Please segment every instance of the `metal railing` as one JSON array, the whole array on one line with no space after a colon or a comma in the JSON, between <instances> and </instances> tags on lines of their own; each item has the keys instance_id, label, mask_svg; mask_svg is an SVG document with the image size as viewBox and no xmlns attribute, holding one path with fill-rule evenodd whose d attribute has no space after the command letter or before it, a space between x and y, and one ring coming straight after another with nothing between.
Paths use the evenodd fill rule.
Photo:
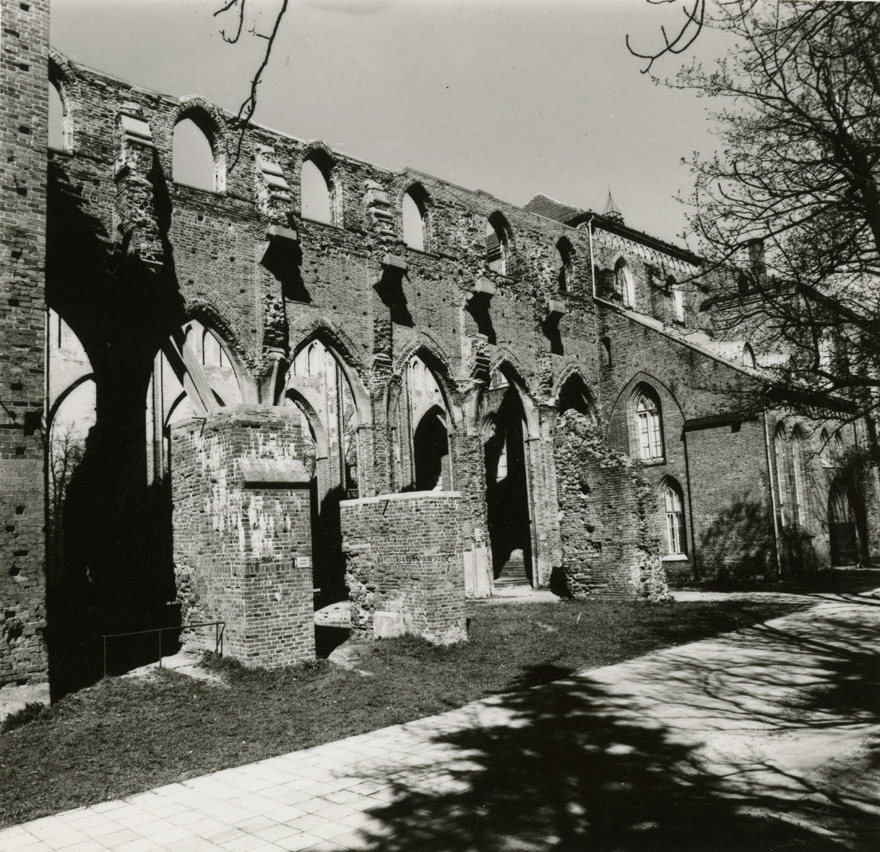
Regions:
<instances>
[{"instance_id":1,"label":"metal railing","mask_svg":"<svg viewBox=\"0 0 880 852\"><path fill-rule=\"evenodd\" d=\"M207 622L181 625L172 627L156 628L131 632L102 635L103 649L103 675L107 677L107 640L117 638L158 633L158 662L160 669L162 666L162 633L168 631L175 631L182 632L186 630L205 627L215 627L215 655L220 656L222 652L223 635L225 630L225 622L221 621Z\"/></svg>"}]
</instances>

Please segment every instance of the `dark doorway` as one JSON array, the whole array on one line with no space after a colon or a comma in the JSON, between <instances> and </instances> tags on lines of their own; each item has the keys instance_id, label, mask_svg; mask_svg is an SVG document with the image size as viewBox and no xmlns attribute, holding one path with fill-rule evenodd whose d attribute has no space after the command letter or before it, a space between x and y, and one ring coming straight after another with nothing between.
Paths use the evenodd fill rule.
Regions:
<instances>
[{"instance_id":1,"label":"dark doorway","mask_svg":"<svg viewBox=\"0 0 880 852\"><path fill-rule=\"evenodd\" d=\"M847 490L842 482L836 481L830 489L828 510L829 516L829 534L832 566L858 565L858 539L854 513Z\"/></svg>"},{"instance_id":2,"label":"dark doorway","mask_svg":"<svg viewBox=\"0 0 880 852\"><path fill-rule=\"evenodd\" d=\"M493 572L496 586L533 585L532 538L528 475L525 445L525 421L523 407L517 391L511 386L489 390L489 394L503 394L494 416L495 432L485 444L488 525L493 557Z\"/></svg>"},{"instance_id":3,"label":"dark doorway","mask_svg":"<svg viewBox=\"0 0 880 852\"><path fill-rule=\"evenodd\" d=\"M444 413L440 407L433 407L422 417L413 435L413 443L416 490L422 491L439 490L450 490L451 486L449 479L449 446Z\"/></svg>"}]
</instances>

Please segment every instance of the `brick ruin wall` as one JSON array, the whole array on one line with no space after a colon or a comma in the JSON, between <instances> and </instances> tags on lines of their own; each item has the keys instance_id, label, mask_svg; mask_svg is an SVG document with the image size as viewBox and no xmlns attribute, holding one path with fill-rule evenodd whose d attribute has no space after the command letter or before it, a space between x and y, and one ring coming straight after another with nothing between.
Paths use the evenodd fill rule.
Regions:
<instances>
[{"instance_id":1,"label":"brick ruin wall","mask_svg":"<svg viewBox=\"0 0 880 852\"><path fill-rule=\"evenodd\" d=\"M259 407L235 407L200 420L183 421L172 428L174 524L174 559L184 624L218 620L225 621L225 651L248 665L274 667L314 658L311 508L308 473L302 469L302 440L298 417ZM213 628L202 632L203 642L213 648Z\"/></svg>"},{"instance_id":2,"label":"brick ruin wall","mask_svg":"<svg viewBox=\"0 0 880 852\"><path fill-rule=\"evenodd\" d=\"M0 519L3 525L0 545L0 683L47 680L48 660L44 633L46 626L44 448L40 425L44 402L45 308L46 156L48 100L48 72L43 49L48 40L48 0L32 0L3 7L0 66L0 148L4 152L0 165L0 253L0 400Z\"/></svg>"},{"instance_id":3,"label":"brick ruin wall","mask_svg":"<svg viewBox=\"0 0 880 852\"><path fill-rule=\"evenodd\" d=\"M668 599L666 579L659 557L659 530L653 490L631 458L608 448L589 418L573 409L560 415L557 421L556 459L557 485L563 553L561 589L576 598L617 598L655 601Z\"/></svg>"},{"instance_id":4,"label":"brick ruin wall","mask_svg":"<svg viewBox=\"0 0 880 852\"><path fill-rule=\"evenodd\" d=\"M347 568L346 579L352 604L352 626L356 633L371 636L376 634L376 618L398 619L403 631L442 645L467 639L465 611L464 561L460 527L461 508L460 495L454 492L415 492L344 501L341 505L343 537Z\"/></svg>"},{"instance_id":5,"label":"brick ruin wall","mask_svg":"<svg viewBox=\"0 0 880 852\"><path fill-rule=\"evenodd\" d=\"M596 540L585 537L576 519L591 516L572 490L577 478L555 432L561 389L570 376L583 382L603 441L583 463L601 469L596 492L607 510L599 519L625 560L616 579L591 567L590 594L664 594L648 543L661 516L656 490L666 475L680 482L688 510L688 557L675 570L692 574L719 504L737 489L767 494L766 463L751 427L695 432L686 424L738 408L745 387L738 372L666 333L699 324L697 290L685 292L684 323L679 329L667 276L683 281L697 271L687 253L602 218L584 216L576 227L410 169L393 172L287 135L252 126L242 137L241 158L233 171L227 157L238 140L228 115L198 98L176 98L138 88L55 56L50 66L67 112L65 151L49 151L50 200L46 211L46 3L7 4L20 19L3 41L4 83L16 97L4 98L3 134L16 158L4 162L4 246L13 262L1 266L8 301L1 354L9 364L9 412L2 440L4 538L2 680L45 676L44 627L42 450L39 435L26 427L42 404L42 270L46 216L53 264L46 274L52 307L73 325L112 298L112 315L129 319L114 336L100 328L91 342L107 361L96 379L98 398L106 401L127 385L127 357L149 367L159 342L190 319L198 319L222 340L236 366L242 399L266 409L264 430L277 433L273 409L295 351L318 337L345 367L357 406L358 488L362 499L415 487L404 387L413 354L430 364L447 406L452 488L460 493L456 540L468 595L491 594L491 552L486 499L485 443L489 382L502 372L516 385L524 410L536 585L546 587L561 569L576 577L572 547L596 560ZM213 556L231 591L234 553L238 599L255 601L283 580L300 540L286 539L276 526L271 554L258 549L249 569L228 529L218 540L199 507L207 505L214 483L198 481L213 464L226 471L236 491L296 516L306 504L305 489L252 488L235 479L234 454L254 452L235 441L220 415L211 415L201 436L195 430L175 432L171 471L178 576L190 616L227 611L231 630L244 644L252 606L225 601L212 577ZM659 463L600 466L609 449L632 457L631 392L639 381L651 382L662 402L667 453ZM220 180L214 192L173 180L174 123L183 115L195 116L209 130ZM319 157L331 181L332 222L315 222L301 216L301 172L308 157ZM425 194L426 243L423 251L405 245L400 210L404 194L415 185ZM627 315L613 293L613 271L620 257L628 262L638 309L654 320L653 329ZM509 261L503 273L487 265L486 222L499 213L509 225ZM570 242L570 264L561 290L558 245L563 237ZM352 536L366 547L369 530L349 511ZM199 445L209 437L223 451L209 465ZM130 404L131 428L143 428L142 407L138 398ZM412 518L400 507L400 530L411 530ZM636 468L652 490L649 499L634 478ZM26 46L41 62L28 62Z\"/></svg>"}]
</instances>

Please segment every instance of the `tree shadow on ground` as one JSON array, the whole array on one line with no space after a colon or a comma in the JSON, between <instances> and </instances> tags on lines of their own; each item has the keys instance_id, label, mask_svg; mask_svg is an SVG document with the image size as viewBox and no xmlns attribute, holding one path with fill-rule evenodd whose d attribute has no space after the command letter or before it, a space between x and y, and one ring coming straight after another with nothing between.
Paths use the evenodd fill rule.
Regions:
<instances>
[{"instance_id":1,"label":"tree shadow on ground","mask_svg":"<svg viewBox=\"0 0 880 852\"><path fill-rule=\"evenodd\" d=\"M833 642L766 624L751 630L741 654L742 642L722 637L708 658L681 647L660 653L657 665L646 671L644 663L620 685L585 675L487 700L481 723L435 735L422 768L404 767L395 777L392 801L370 813L384 824L368 837L373 850L480 850L669 850L874 849L880 841L880 822L869 798L859 798L858 786L837 794L834 782L810 765L812 742L808 737L792 762L778 747L793 730L815 735L821 768L823 747L833 762L837 733L877 721L876 682L876 621L853 624L831 616L826 618L828 631L837 631ZM701 742L714 731L730 738L730 751L700 750ZM547 666L524 673L514 690L548 678ZM752 752L754 740L763 748Z\"/></svg>"}]
</instances>

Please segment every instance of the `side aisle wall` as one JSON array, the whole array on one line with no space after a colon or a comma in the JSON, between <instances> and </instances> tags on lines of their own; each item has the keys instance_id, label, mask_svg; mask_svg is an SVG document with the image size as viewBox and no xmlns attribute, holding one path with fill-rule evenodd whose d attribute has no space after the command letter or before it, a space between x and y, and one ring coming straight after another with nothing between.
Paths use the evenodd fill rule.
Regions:
<instances>
[{"instance_id":1,"label":"side aisle wall","mask_svg":"<svg viewBox=\"0 0 880 852\"><path fill-rule=\"evenodd\" d=\"M44 633L46 622L44 446L41 422L44 407L46 178L47 158L48 71L45 58L48 47L49 0L31 0L27 3L3 3L0 49L0 184L0 399L0 517L3 525L0 540L0 683L45 681L48 677L48 658Z\"/></svg>"}]
</instances>

